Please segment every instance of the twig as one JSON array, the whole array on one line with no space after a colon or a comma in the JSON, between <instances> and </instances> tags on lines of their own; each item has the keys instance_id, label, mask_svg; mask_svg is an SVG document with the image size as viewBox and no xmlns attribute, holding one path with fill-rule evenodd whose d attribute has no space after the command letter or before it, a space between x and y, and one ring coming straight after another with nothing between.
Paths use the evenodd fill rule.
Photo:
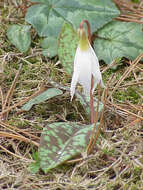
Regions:
<instances>
[{"instance_id":1,"label":"twig","mask_svg":"<svg viewBox=\"0 0 143 190\"><path fill-rule=\"evenodd\" d=\"M141 13L138 9L134 8L136 6L134 4L130 2L131 3L128 2L116 0L113 1L119 6L122 11L127 10L125 11L130 11L132 13L136 13L142 15Z\"/></svg>"},{"instance_id":2,"label":"twig","mask_svg":"<svg viewBox=\"0 0 143 190\"><path fill-rule=\"evenodd\" d=\"M112 61L110 64L105 67L105 69L103 69L101 73L103 73L107 71L109 69L116 65L116 61Z\"/></svg>"},{"instance_id":3,"label":"twig","mask_svg":"<svg viewBox=\"0 0 143 190\"><path fill-rule=\"evenodd\" d=\"M7 108L9 108L13 94L14 90L15 89L17 80L20 74L22 68L22 64L20 64L19 69L16 75L10 88L7 94L5 101L4 100L3 110L5 110L7 104ZM3 120L5 116L3 114L2 118ZM6 119L8 117L8 113L10 112L7 112L7 114Z\"/></svg>"},{"instance_id":4,"label":"twig","mask_svg":"<svg viewBox=\"0 0 143 190\"><path fill-rule=\"evenodd\" d=\"M129 22L133 22L143 24L143 21L141 20L133 19L129 18L117 17L116 16L116 20L125 21Z\"/></svg>"},{"instance_id":5,"label":"twig","mask_svg":"<svg viewBox=\"0 0 143 190\"><path fill-rule=\"evenodd\" d=\"M16 127L5 123L1 121L0 122L0 126L2 126L2 127L7 129L7 130L11 131L16 134L19 135L23 136L15 131L17 131L22 133L28 136L29 138L29 136L39 140L40 138L36 136L29 133L30 132L25 132L25 131Z\"/></svg>"},{"instance_id":6,"label":"twig","mask_svg":"<svg viewBox=\"0 0 143 190\"><path fill-rule=\"evenodd\" d=\"M131 107L132 108L138 111L142 111L143 113L143 106L135 105L131 103L128 101L127 102Z\"/></svg>"},{"instance_id":7,"label":"twig","mask_svg":"<svg viewBox=\"0 0 143 190\"><path fill-rule=\"evenodd\" d=\"M114 104L109 101L107 101L108 103L114 107L116 107L116 108L121 110L124 111L124 112L134 116L142 120L143 120L143 117L140 116L127 110L122 108L119 106Z\"/></svg>"},{"instance_id":8,"label":"twig","mask_svg":"<svg viewBox=\"0 0 143 190\"><path fill-rule=\"evenodd\" d=\"M134 70L134 68L132 72L136 81L137 84L138 80L138 79L136 74Z\"/></svg>"},{"instance_id":9,"label":"twig","mask_svg":"<svg viewBox=\"0 0 143 190\"><path fill-rule=\"evenodd\" d=\"M129 15L121 14L120 17L121 17L134 18L132 19L138 18L142 18L143 16L143 15L132 13L134 14L127 14Z\"/></svg>"},{"instance_id":10,"label":"twig","mask_svg":"<svg viewBox=\"0 0 143 190\"><path fill-rule=\"evenodd\" d=\"M3 109L4 100L3 93L0 85L0 91L1 101L2 105L1 103L2 107L2 111Z\"/></svg>"},{"instance_id":11,"label":"twig","mask_svg":"<svg viewBox=\"0 0 143 190\"><path fill-rule=\"evenodd\" d=\"M27 98L21 101L6 109L0 113L0 117L1 116L11 110L19 106L21 106L30 100L34 97L38 95L42 92L43 92L43 88L42 90L40 89L39 91L34 93L34 94Z\"/></svg>"},{"instance_id":12,"label":"twig","mask_svg":"<svg viewBox=\"0 0 143 190\"><path fill-rule=\"evenodd\" d=\"M39 144L38 143L27 138L20 135L17 135L11 134L7 132L0 132L0 136L3 137L7 137L19 140L23 141L27 143L32 143L37 146L39 146Z\"/></svg>"},{"instance_id":13,"label":"twig","mask_svg":"<svg viewBox=\"0 0 143 190\"><path fill-rule=\"evenodd\" d=\"M24 157L13 153L5 148L1 145L0 144L0 148L4 150L6 152L16 157L29 162L35 162L35 161L28 159L24 158Z\"/></svg>"},{"instance_id":14,"label":"twig","mask_svg":"<svg viewBox=\"0 0 143 190\"><path fill-rule=\"evenodd\" d=\"M129 67L124 73L120 79L117 83L113 90L108 98L108 101L110 99L113 93L117 90L119 86L128 75L134 68L136 66L143 56L143 53L137 57L132 63Z\"/></svg>"},{"instance_id":15,"label":"twig","mask_svg":"<svg viewBox=\"0 0 143 190\"><path fill-rule=\"evenodd\" d=\"M6 98L4 102L3 109L5 109L6 105L6 104L10 104L11 99L13 94L13 92L15 88L18 77L19 77L22 66L22 65L21 63L18 71L14 79L10 89L9 90L7 94Z\"/></svg>"},{"instance_id":16,"label":"twig","mask_svg":"<svg viewBox=\"0 0 143 190\"><path fill-rule=\"evenodd\" d=\"M130 86L136 86L142 84L143 84L143 81L139 81L137 82L130 83L123 85L122 85L117 88L124 88ZM110 88L115 88L113 87L112 87Z\"/></svg>"},{"instance_id":17,"label":"twig","mask_svg":"<svg viewBox=\"0 0 143 190\"><path fill-rule=\"evenodd\" d=\"M80 162L84 160L83 156L82 158L79 158L71 160L66 161L67 164L70 164L73 163L71 164L75 163Z\"/></svg>"},{"instance_id":18,"label":"twig","mask_svg":"<svg viewBox=\"0 0 143 190\"><path fill-rule=\"evenodd\" d=\"M141 123L141 120L138 118L133 121L127 124L126 128L131 126L135 126L137 124Z\"/></svg>"}]
</instances>

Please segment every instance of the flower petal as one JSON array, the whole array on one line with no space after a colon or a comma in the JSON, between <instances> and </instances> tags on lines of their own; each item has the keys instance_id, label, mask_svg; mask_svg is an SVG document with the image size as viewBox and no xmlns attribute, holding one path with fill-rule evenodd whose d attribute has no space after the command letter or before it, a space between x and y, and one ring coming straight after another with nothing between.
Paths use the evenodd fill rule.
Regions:
<instances>
[{"instance_id":1,"label":"flower petal","mask_svg":"<svg viewBox=\"0 0 143 190\"><path fill-rule=\"evenodd\" d=\"M90 59L90 53L89 49L85 51L82 51L79 47L78 52L77 56L78 58L75 62L74 68L74 72L78 72L79 73L79 77L78 82L83 86L84 92L84 93L88 94L90 93L91 81L91 68L92 70L91 65L92 67Z\"/></svg>"},{"instance_id":2,"label":"flower petal","mask_svg":"<svg viewBox=\"0 0 143 190\"><path fill-rule=\"evenodd\" d=\"M96 87L98 83L99 84L103 87L104 87L103 81L102 80L102 76L100 71L99 62L97 57L91 45L89 43L89 47L88 49L83 51L83 50L80 49L80 46L78 46L76 52L74 62L74 72L72 78L71 86L70 90L71 96L71 101L74 95L77 82L78 82L83 86L84 92L85 94L89 96L90 95L91 83L91 77L93 76L94 82L92 91L93 93Z\"/></svg>"},{"instance_id":3,"label":"flower petal","mask_svg":"<svg viewBox=\"0 0 143 190\"><path fill-rule=\"evenodd\" d=\"M91 59L90 57L92 64L92 74L94 78L94 85L92 90L94 93L95 87L96 89L97 84L101 84L99 85L104 88L105 87L103 82L102 77L100 70L99 62L97 57L92 47L90 46L91 55Z\"/></svg>"},{"instance_id":4,"label":"flower petal","mask_svg":"<svg viewBox=\"0 0 143 190\"><path fill-rule=\"evenodd\" d=\"M78 76L79 76L77 72L74 72L72 77L71 86L70 90L71 100L72 101L75 91L76 85L78 81Z\"/></svg>"}]
</instances>

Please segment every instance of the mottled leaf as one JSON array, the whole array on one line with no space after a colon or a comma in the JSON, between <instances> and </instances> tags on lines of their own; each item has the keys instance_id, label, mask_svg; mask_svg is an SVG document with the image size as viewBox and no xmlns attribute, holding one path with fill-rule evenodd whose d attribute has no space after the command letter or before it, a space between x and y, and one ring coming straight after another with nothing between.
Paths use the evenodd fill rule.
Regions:
<instances>
[{"instance_id":1,"label":"mottled leaf","mask_svg":"<svg viewBox=\"0 0 143 190\"><path fill-rule=\"evenodd\" d=\"M76 93L76 95L81 104L84 108L88 116L90 117L90 97L80 93ZM100 114L103 108L103 106L102 102L99 102L99 111L98 109L99 114ZM96 113L97 102L97 100L95 97L94 100L94 109Z\"/></svg>"},{"instance_id":2,"label":"mottled leaf","mask_svg":"<svg viewBox=\"0 0 143 190\"><path fill-rule=\"evenodd\" d=\"M30 31L29 31L31 27L32 26L22 25L12 25L10 26L9 27L7 33L8 38L11 42L12 44L16 46L19 51L23 53L27 51L28 50L31 43Z\"/></svg>"},{"instance_id":3,"label":"mottled leaf","mask_svg":"<svg viewBox=\"0 0 143 190\"><path fill-rule=\"evenodd\" d=\"M25 111L29 111L33 105L41 103L49 99L58 95L61 95L63 92L60 90L56 88L51 88L45 91L39 95L35 97L23 106L21 109Z\"/></svg>"},{"instance_id":4,"label":"mottled leaf","mask_svg":"<svg viewBox=\"0 0 143 190\"><path fill-rule=\"evenodd\" d=\"M65 24L62 29L59 36L58 51L59 58L66 72L70 75L72 74L73 68L74 57L76 49L78 42L78 40L76 32L75 32L70 24Z\"/></svg>"},{"instance_id":5,"label":"mottled leaf","mask_svg":"<svg viewBox=\"0 0 143 190\"><path fill-rule=\"evenodd\" d=\"M133 23L129 22L130 23L125 22L113 21L112 22L108 24L101 29L99 30L98 35L99 38L96 39L94 43L94 48L97 55L100 60L102 59L103 60L108 64L110 63L117 58L125 57L130 59L132 60L136 58L139 54L143 52L143 38L142 25L137 23Z\"/></svg>"},{"instance_id":6,"label":"mottled leaf","mask_svg":"<svg viewBox=\"0 0 143 190\"><path fill-rule=\"evenodd\" d=\"M43 130L40 143L39 152L40 166L44 172L48 172L51 169L61 164L67 160L71 158L84 152L85 152L86 148L88 144L91 132L93 128L93 125L78 125L75 123L60 122L58 123L53 123L46 126Z\"/></svg>"}]
</instances>

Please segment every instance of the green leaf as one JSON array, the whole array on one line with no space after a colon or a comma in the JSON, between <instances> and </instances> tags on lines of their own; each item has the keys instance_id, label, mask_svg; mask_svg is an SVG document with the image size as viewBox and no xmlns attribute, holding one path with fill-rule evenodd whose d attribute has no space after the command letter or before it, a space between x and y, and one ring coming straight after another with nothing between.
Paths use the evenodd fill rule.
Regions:
<instances>
[{"instance_id":1,"label":"green leaf","mask_svg":"<svg viewBox=\"0 0 143 190\"><path fill-rule=\"evenodd\" d=\"M64 18L66 18L68 12L71 7L71 3L68 2L70 1L62 0L58 1L54 0L55 1L49 0L40 0L35 2L39 2L39 4L34 5L29 8L28 8L26 16L26 18L25 18L28 23L32 24L32 25L36 30L40 36L55 36L57 37L60 31L64 21ZM75 4L75 0L71 1Z\"/></svg>"},{"instance_id":2,"label":"green leaf","mask_svg":"<svg viewBox=\"0 0 143 190\"><path fill-rule=\"evenodd\" d=\"M51 88L47 90L42 93L34 98L24 105L21 109L25 111L29 111L33 105L41 103L49 99L58 95L62 95L60 94L64 93L60 90L56 88Z\"/></svg>"},{"instance_id":3,"label":"green leaf","mask_svg":"<svg viewBox=\"0 0 143 190\"><path fill-rule=\"evenodd\" d=\"M128 58L132 60L136 58L139 54L143 52L143 38L142 25L137 23L113 21L112 22L108 24L101 29L99 30L98 35L99 38L96 39L94 43L94 48L98 58L101 60L103 60L108 64L110 63L117 58L124 57Z\"/></svg>"},{"instance_id":4,"label":"green leaf","mask_svg":"<svg viewBox=\"0 0 143 190\"><path fill-rule=\"evenodd\" d=\"M22 25L12 25L10 26L9 27L7 33L8 38L11 42L12 44L16 46L19 51L23 53L27 51L28 50L31 43L30 31L29 31L31 27L32 26Z\"/></svg>"},{"instance_id":5,"label":"green leaf","mask_svg":"<svg viewBox=\"0 0 143 190\"><path fill-rule=\"evenodd\" d=\"M40 168L39 157L39 155L37 151L32 153L32 157L35 161L35 162L30 164L29 166L29 170L30 170L32 174L34 174L38 172Z\"/></svg>"},{"instance_id":6,"label":"green leaf","mask_svg":"<svg viewBox=\"0 0 143 190\"><path fill-rule=\"evenodd\" d=\"M44 56L47 56L51 58L55 56L56 56L57 52L57 39L56 39L53 37L48 37L44 39L43 40L41 44L41 45L43 49L42 53L43 53Z\"/></svg>"},{"instance_id":7,"label":"green leaf","mask_svg":"<svg viewBox=\"0 0 143 190\"><path fill-rule=\"evenodd\" d=\"M70 75L72 74L73 68L74 57L76 49L78 42L77 34L76 33L73 29L71 25L66 23L63 27L61 31L59 36L58 51L59 58L66 72Z\"/></svg>"},{"instance_id":8,"label":"green leaf","mask_svg":"<svg viewBox=\"0 0 143 190\"><path fill-rule=\"evenodd\" d=\"M120 14L120 13L111 0L89 0L88 2L85 0L74 0L70 1L66 0L33 0L33 2L37 2L39 4L34 5L27 9L27 11L25 20L33 26L39 35L39 36L44 37L52 38L53 38L57 39L63 25L65 21L72 24L75 30L79 28L80 22L84 19L88 19L88 20L91 25L91 31L94 32ZM47 53L55 55L56 47L55 45L55 49L54 54L53 52L53 48L50 44L50 48L48 45L48 50L45 49L43 53L44 53L45 56ZM54 45L57 43L52 44Z\"/></svg>"},{"instance_id":9,"label":"green leaf","mask_svg":"<svg viewBox=\"0 0 143 190\"><path fill-rule=\"evenodd\" d=\"M33 25L33 26L36 30L40 36L49 35L49 23L51 23L50 26L50 30L54 31L55 34L57 26L58 24L60 27L59 20L57 23L57 20L61 19L73 24L73 25L76 30L79 26L82 19L88 19L91 25L91 31L93 32L112 20L114 18L120 14L119 10L116 7L114 3L110 0L101 0L103 1L97 0L71 0L73 1L62 0L56 1L58 0L33 0L33 2L38 2L39 4L34 5L29 8L28 8L26 16L26 21Z\"/></svg>"},{"instance_id":10,"label":"green leaf","mask_svg":"<svg viewBox=\"0 0 143 190\"><path fill-rule=\"evenodd\" d=\"M27 22L28 22L33 25L33 26L39 35L40 36L42 37L43 36L47 38L43 39L41 46L42 46L43 50L43 55L46 56L50 57L50 58L56 55L57 55L57 44L58 40L57 40L59 32L60 33L62 25L63 25L64 21L62 18L54 16L54 15L51 17L47 15L47 13L46 11L44 15L45 6L37 5L31 6L28 10L26 17ZM37 11L36 14L33 12ZM42 11L39 13L40 9ZM42 8L43 6L43 10Z\"/></svg>"},{"instance_id":11,"label":"green leaf","mask_svg":"<svg viewBox=\"0 0 143 190\"><path fill-rule=\"evenodd\" d=\"M78 1L80 5L80 9L76 10L76 12L69 12L67 20L71 23L73 24L74 28L75 29L79 28L80 22L84 19L88 20L90 24L91 28L91 33L95 32L96 31L100 28L101 28L106 24L111 21L112 21L113 18L117 17L120 13L120 12L116 7L112 0L87 0L78 0Z\"/></svg>"},{"instance_id":12,"label":"green leaf","mask_svg":"<svg viewBox=\"0 0 143 190\"><path fill-rule=\"evenodd\" d=\"M79 155L85 151L88 144L91 132L93 128L93 125L78 125L75 123L60 122L58 123L53 123L46 126L43 130L40 142L39 152L40 166L45 173L49 171L51 169L61 164L67 160L77 155Z\"/></svg>"},{"instance_id":13,"label":"green leaf","mask_svg":"<svg viewBox=\"0 0 143 190\"><path fill-rule=\"evenodd\" d=\"M139 1L141 0L132 0L132 2L137 3L141 2Z\"/></svg>"},{"instance_id":14,"label":"green leaf","mask_svg":"<svg viewBox=\"0 0 143 190\"><path fill-rule=\"evenodd\" d=\"M44 12L44 10L40 10L43 11L42 13L37 12L36 14L34 14L33 14L33 13L33 11L36 11L42 8L42 6L36 5L33 6L28 9L28 11L26 17L26 21L30 23L34 27L37 32L39 36L43 37L54 36L52 37L57 37L60 31L64 21L62 18L54 16L54 14L52 17L48 17L48 15L45 15ZM30 14L32 14L34 15L30 16L32 15Z\"/></svg>"},{"instance_id":15,"label":"green leaf","mask_svg":"<svg viewBox=\"0 0 143 190\"><path fill-rule=\"evenodd\" d=\"M36 161L35 163L31 163L29 166L29 169L32 174L35 174L39 171L40 167L39 162Z\"/></svg>"},{"instance_id":16,"label":"green leaf","mask_svg":"<svg viewBox=\"0 0 143 190\"><path fill-rule=\"evenodd\" d=\"M88 116L90 117L90 97L89 96L85 96L85 95L80 93L76 93L76 95L81 104L84 108ZM103 108L103 106L102 102L99 102L99 111L98 109L99 114L100 114ZM94 100L94 109L96 113L97 102L97 100L95 97Z\"/></svg>"}]
</instances>

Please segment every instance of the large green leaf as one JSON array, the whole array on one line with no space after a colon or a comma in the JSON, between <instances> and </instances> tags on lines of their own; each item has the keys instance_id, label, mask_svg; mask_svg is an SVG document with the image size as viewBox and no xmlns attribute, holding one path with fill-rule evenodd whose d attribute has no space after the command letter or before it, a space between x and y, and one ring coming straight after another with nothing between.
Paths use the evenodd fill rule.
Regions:
<instances>
[{"instance_id":1,"label":"large green leaf","mask_svg":"<svg viewBox=\"0 0 143 190\"><path fill-rule=\"evenodd\" d=\"M48 37L48 38L52 37L56 39L58 38L58 35L63 25L64 21L66 21L72 24L75 30L79 27L81 20L85 19L89 19L88 20L91 25L91 31L94 32L101 27L112 20L114 18L119 15L119 11L111 0L88 0L90 1L82 0L74 0L70 1L66 0L32 0L33 2L37 2L37 4L32 6L29 8L27 10L26 18L25 18L28 23L32 24L32 25L41 37ZM52 54L53 52L53 48L52 45L50 49L48 46L48 49L43 53L49 54L47 53ZM54 46L56 46L56 42L55 44L54 42Z\"/></svg>"},{"instance_id":2,"label":"large green leaf","mask_svg":"<svg viewBox=\"0 0 143 190\"><path fill-rule=\"evenodd\" d=\"M46 56L50 57L50 58L55 56L56 54L57 56L57 50L58 36L61 30L62 24L63 26L64 20L62 18L58 18L55 16L51 16L53 17L50 17L48 21L48 25L44 24L48 27L44 30L46 31L41 31L42 30L42 26L40 29L39 27L40 31L38 30L37 31L41 32L40 35L41 36L46 36L46 38L44 38L41 44L41 45L43 49L43 55ZM52 26L54 25L55 27Z\"/></svg>"},{"instance_id":3,"label":"large green leaf","mask_svg":"<svg viewBox=\"0 0 143 190\"><path fill-rule=\"evenodd\" d=\"M91 25L91 31L93 32L98 29L100 28L107 23L120 14L114 3L110 0L101 0L103 1L97 0L74 0L70 1L64 0L31 0L34 2L38 2L38 4L31 6L28 10L26 16L26 21L32 24L36 29L38 33L42 36L49 35L49 23L50 25L50 31L52 28L52 31L56 32L55 27L57 30L57 25L59 25L59 20L60 18L65 20L73 24L73 25L76 29L78 28L81 21L82 20L87 18Z\"/></svg>"},{"instance_id":4,"label":"large green leaf","mask_svg":"<svg viewBox=\"0 0 143 190\"><path fill-rule=\"evenodd\" d=\"M32 2L39 2L39 4L34 5L29 8L28 9L26 16L26 21L30 23L36 30L40 36L58 36L58 32L59 33L63 23L66 18L69 11L73 11L79 8L79 3L78 3L74 0L70 1L64 0L56 1L58 0L38 0L40 1L35 0Z\"/></svg>"},{"instance_id":5,"label":"large green leaf","mask_svg":"<svg viewBox=\"0 0 143 190\"><path fill-rule=\"evenodd\" d=\"M22 25L18 25L14 24L16 25L9 26L7 33L8 38L11 42L11 43L17 47L17 49L23 53L27 51L29 48L31 42L30 31L29 31L31 27L32 26Z\"/></svg>"},{"instance_id":6,"label":"large green leaf","mask_svg":"<svg viewBox=\"0 0 143 190\"><path fill-rule=\"evenodd\" d=\"M106 25L101 29L99 30L98 35L99 38L96 39L94 43L94 48L97 55L100 60L104 60L107 64L111 63L114 59L124 57L128 58L132 60L136 58L139 54L143 52L143 38L142 25L137 23L131 23L115 21L112 21L112 22Z\"/></svg>"},{"instance_id":7,"label":"large green leaf","mask_svg":"<svg viewBox=\"0 0 143 190\"><path fill-rule=\"evenodd\" d=\"M44 172L48 172L51 169L59 165L65 161L71 158L84 152L85 152L86 148L88 144L91 132L93 128L93 125L78 125L75 123L60 122L58 123L53 123L46 126L43 130L40 143L39 152L40 166Z\"/></svg>"},{"instance_id":8,"label":"large green leaf","mask_svg":"<svg viewBox=\"0 0 143 190\"><path fill-rule=\"evenodd\" d=\"M51 88L45 91L39 95L35 97L23 106L21 109L25 111L29 111L33 105L41 103L49 99L58 95L61 95L63 92L60 90L56 88Z\"/></svg>"},{"instance_id":9,"label":"large green leaf","mask_svg":"<svg viewBox=\"0 0 143 190\"><path fill-rule=\"evenodd\" d=\"M76 33L73 29L71 25L66 23L63 27L61 31L59 36L58 51L59 58L66 72L70 75L72 74L73 69L73 65L74 57L76 49L78 42L77 34Z\"/></svg>"},{"instance_id":10,"label":"large green leaf","mask_svg":"<svg viewBox=\"0 0 143 190\"><path fill-rule=\"evenodd\" d=\"M57 53L57 39L54 37L46 37L48 38L44 38L41 44L41 45L43 49L42 53L43 53L44 56L47 56L51 58L55 56Z\"/></svg>"},{"instance_id":11,"label":"large green leaf","mask_svg":"<svg viewBox=\"0 0 143 190\"><path fill-rule=\"evenodd\" d=\"M104 26L106 23L110 22L113 18L117 17L120 13L118 9L117 9L115 5L112 1L113 0L87 0L78 0L78 1L80 4L81 8L76 11L75 13L73 12L69 12L67 21L68 20L71 24L72 23L74 28L76 29L79 27L81 20L85 19L89 21L91 28L91 33L95 32L96 31L100 28Z\"/></svg>"}]
</instances>

